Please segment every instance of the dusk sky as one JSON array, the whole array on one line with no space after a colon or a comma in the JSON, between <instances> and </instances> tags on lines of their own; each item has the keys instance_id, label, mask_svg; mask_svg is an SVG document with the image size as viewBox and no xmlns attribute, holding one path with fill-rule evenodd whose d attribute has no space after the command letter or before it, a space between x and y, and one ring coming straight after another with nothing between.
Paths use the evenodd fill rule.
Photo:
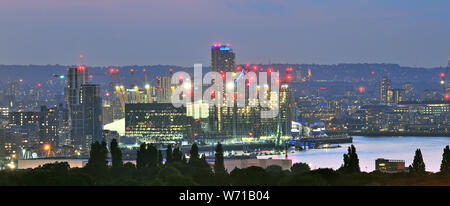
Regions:
<instances>
[{"instance_id":1,"label":"dusk sky","mask_svg":"<svg viewBox=\"0 0 450 206\"><path fill-rule=\"evenodd\" d=\"M190 0L0 0L0 64L78 64L80 53L84 54L86 65L146 65L163 64L191 66L195 63L210 64L210 46L214 41L230 43L236 54L237 63L312 63L325 64L348 63L396 63L407 66L417 66L434 67L446 65L450 54L450 1L440 0L427 1L419 0L379 0L375 1L361 0Z\"/></svg>"}]
</instances>

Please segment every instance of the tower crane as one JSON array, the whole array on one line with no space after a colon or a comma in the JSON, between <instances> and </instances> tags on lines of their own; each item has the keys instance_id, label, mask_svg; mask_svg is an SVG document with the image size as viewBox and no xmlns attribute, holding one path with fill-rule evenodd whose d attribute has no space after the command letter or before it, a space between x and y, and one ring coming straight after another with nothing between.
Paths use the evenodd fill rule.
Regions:
<instances>
[{"instance_id":1,"label":"tower crane","mask_svg":"<svg viewBox=\"0 0 450 206\"><path fill-rule=\"evenodd\" d=\"M450 62L450 58L448 58L448 63L445 72L444 72L440 74L441 79L441 83L443 87L443 99L446 100L450 100L450 93L449 82L447 78L448 74L449 75L448 71L449 73Z\"/></svg>"},{"instance_id":2,"label":"tower crane","mask_svg":"<svg viewBox=\"0 0 450 206\"><path fill-rule=\"evenodd\" d=\"M122 104L124 109L125 106L125 102L126 103L128 102L128 98L125 88L121 79L120 78L119 71L117 68L116 72L117 74L117 78L120 85L119 88L122 95L123 100Z\"/></svg>"},{"instance_id":3,"label":"tower crane","mask_svg":"<svg viewBox=\"0 0 450 206\"><path fill-rule=\"evenodd\" d=\"M134 73L135 75L135 71L132 67L130 70L132 77L134 86L133 84L133 88L134 88L138 104L139 103L142 101L140 101L140 97L139 86L137 84L136 79Z\"/></svg>"},{"instance_id":4,"label":"tower crane","mask_svg":"<svg viewBox=\"0 0 450 206\"><path fill-rule=\"evenodd\" d=\"M114 82L115 82L115 86L116 92L119 97L119 98L123 111L125 110L125 98L122 91L123 85L122 86L119 77L119 71L118 69L110 68L110 73L112 74Z\"/></svg>"},{"instance_id":5,"label":"tower crane","mask_svg":"<svg viewBox=\"0 0 450 206\"><path fill-rule=\"evenodd\" d=\"M147 71L145 68L142 70L144 74L145 83L145 87L147 94L146 92L147 99L146 103L150 103L151 100L150 85L148 81L147 72Z\"/></svg>"}]
</instances>

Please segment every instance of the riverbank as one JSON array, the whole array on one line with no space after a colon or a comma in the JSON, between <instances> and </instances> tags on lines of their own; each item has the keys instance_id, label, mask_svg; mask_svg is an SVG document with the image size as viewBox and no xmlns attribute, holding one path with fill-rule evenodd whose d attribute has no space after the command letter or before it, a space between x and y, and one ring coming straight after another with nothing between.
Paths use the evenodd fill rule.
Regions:
<instances>
[{"instance_id":1,"label":"riverbank","mask_svg":"<svg viewBox=\"0 0 450 206\"><path fill-rule=\"evenodd\" d=\"M353 136L353 143L350 144L340 144L341 148L323 149L308 149L300 151L289 152L287 157L293 161L293 163L302 162L309 164L312 169L323 168L329 168L338 169L342 164L343 154L347 153L347 148L352 144L356 147L361 168L362 171L371 172L375 169L375 160L378 158L404 160L406 166L409 166L413 160L415 150L419 148L421 149L427 170L435 172L439 170L442 158L443 149L446 145L450 145L450 138L446 137L430 137L420 136L408 137L400 136L382 137L360 136ZM273 155L271 156L261 156L257 158L285 158L285 155Z\"/></svg>"},{"instance_id":2,"label":"riverbank","mask_svg":"<svg viewBox=\"0 0 450 206\"><path fill-rule=\"evenodd\" d=\"M380 137L384 137L403 136L414 136L433 137L450 137L450 132L436 132L432 133L426 132L356 132L352 131L354 132L349 132L349 135L354 136L361 136Z\"/></svg>"}]
</instances>

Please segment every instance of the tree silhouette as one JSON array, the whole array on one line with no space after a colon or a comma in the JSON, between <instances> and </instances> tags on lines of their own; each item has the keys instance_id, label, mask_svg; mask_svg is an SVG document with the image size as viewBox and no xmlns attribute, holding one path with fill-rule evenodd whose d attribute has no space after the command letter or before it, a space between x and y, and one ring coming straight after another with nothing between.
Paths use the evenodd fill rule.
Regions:
<instances>
[{"instance_id":1,"label":"tree silhouette","mask_svg":"<svg viewBox=\"0 0 450 206\"><path fill-rule=\"evenodd\" d=\"M440 167L440 172L443 174L450 174L450 149L448 144L444 149L443 151L442 160Z\"/></svg>"},{"instance_id":2,"label":"tree silhouette","mask_svg":"<svg viewBox=\"0 0 450 206\"><path fill-rule=\"evenodd\" d=\"M137 152L136 167L141 170L142 169L155 168L158 164L158 153L156 148L153 144L141 143L140 148Z\"/></svg>"},{"instance_id":3,"label":"tree silhouette","mask_svg":"<svg viewBox=\"0 0 450 206\"><path fill-rule=\"evenodd\" d=\"M216 147L215 151L215 155L214 172L217 174L225 174L226 172L226 170L224 164L224 154L222 146L223 145L219 142Z\"/></svg>"},{"instance_id":4,"label":"tree silhouette","mask_svg":"<svg viewBox=\"0 0 450 206\"><path fill-rule=\"evenodd\" d=\"M145 164L147 162L146 157L146 148L147 144L146 143L142 143L140 146L139 150L137 152L136 165L137 169L142 169L146 167Z\"/></svg>"},{"instance_id":5,"label":"tree silhouette","mask_svg":"<svg viewBox=\"0 0 450 206\"><path fill-rule=\"evenodd\" d=\"M299 162L300 163L297 163L293 164L291 168L291 172L297 174L303 174L309 172L311 170L308 164ZM344 157L345 159L345 156Z\"/></svg>"},{"instance_id":6,"label":"tree silhouette","mask_svg":"<svg viewBox=\"0 0 450 206\"><path fill-rule=\"evenodd\" d=\"M179 147L178 147L174 149L172 155L173 155L172 160L175 162L181 162L182 160L182 156L183 156L181 151L180 151Z\"/></svg>"},{"instance_id":7,"label":"tree silhouette","mask_svg":"<svg viewBox=\"0 0 450 206\"><path fill-rule=\"evenodd\" d=\"M166 154L166 163L168 163L172 162L173 158L172 151L172 146L170 143L167 147Z\"/></svg>"},{"instance_id":8,"label":"tree silhouette","mask_svg":"<svg viewBox=\"0 0 450 206\"><path fill-rule=\"evenodd\" d=\"M158 151L154 145L153 143L148 146L149 157L149 161L150 159L149 164L150 168L153 168L157 166L158 164Z\"/></svg>"},{"instance_id":9,"label":"tree silhouette","mask_svg":"<svg viewBox=\"0 0 450 206\"><path fill-rule=\"evenodd\" d=\"M194 142L191 147L190 154L190 160L194 160L199 159L199 152L197 144Z\"/></svg>"},{"instance_id":10,"label":"tree silhouette","mask_svg":"<svg viewBox=\"0 0 450 206\"><path fill-rule=\"evenodd\" d=\"M344 159L344 164L342 168L342 171L348 173L356 173L360 172L359 161L358 156L356 152L356 149L353 144L348 148L348 153L343 155Z\"/></svg>"},{"instance_id":11,"label":"tree silhouette","mask_svg":"<svg viewBox=\"0 0 450 206\"><path fill-rule=\"evenodd\" d=\"M123 163L122 158L122 153L119 147L118 148L118 144L116 140L117 139L113 139L110 144L111 155L112 163L112 168L118 168L122 167Z\"/></svg>"},{"instance_id":12,"label":"tree silhouette","mask_svg":"<svg viewBox=\"0 0 450 206\"><path fill-rule=\"evenodd\" d=\"M413 164L409 166L410 173L417 174L424 174L426 172L425 169L425 164L423 160L422 154L420 149L417 149L415 153L414 160L413 159Z\"/></svg>"},{"instance_id":13,"label":"tree silhouette","mask_svg":"<svg viewBox=\"0 0 450 206\"><path fill-rule=\"evenodd\" d=\"M107 155L108 151L107 149L106 142L102 141L102 144L97 141L91 145L90 156L87 164L86 167L88 170L97 174L102 174L100 173L106 172L108 165Z\"/></svg>"}]
</instances>

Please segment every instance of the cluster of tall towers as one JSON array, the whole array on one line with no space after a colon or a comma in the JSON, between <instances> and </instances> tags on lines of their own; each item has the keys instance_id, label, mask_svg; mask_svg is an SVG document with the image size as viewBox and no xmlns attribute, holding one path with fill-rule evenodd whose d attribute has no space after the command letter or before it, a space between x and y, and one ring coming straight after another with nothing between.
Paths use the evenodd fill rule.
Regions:
<instances>
[{"instance_id":1,"label":"cluster of tall towers","mask_svg":"<svg viewBox=\"0 0 450 206\"><path fill-rule=\"evenodd\" d=\"M220 73L224 81L224 91L222 91L223 97L216 96L213 98L220 98L218 106L209 106L209 115L208 119L204 121L208 128L208 132L207 136L243 138L246 137L272 137L276 136L277 130L281 130L282 136L290 136L291 122L294 117L287 110L294 107L285 107L288 101L293 99L287 96L292 96L292 94L287 94L292 90L288 89L286 85L280 89L281 93L278 97L277 92L271 90L269 85L259 85L257 79L251 80L243 78L236 81L245 81L246 88L244 93L242 94L237 91L234 92L234 97L227 97L227 90L230 89L226 82L226 72L232 72L235 76L239 76L244 71L251 71L257 73L265 71L256 65L236 65L235 60L236 56L229 44L215 43L211 47L211 71ZM273 118L265 118L261 117L261 111L264 110L259 103L259 98L252 100L249 97L250 89L249 84L258 84L256 92L263 89L269 93L270 101L272 101L272 106L282 104L284 108L280 112L280 116ZM243 96L247 104L243 107L237 107L235 99L239 96ZM274 69L270 68L266 70L269 76L267 82L270 83L271 75ZM234 106L229 106L230 98Z\"/></svg>"},{"instance_id":2,"label":"cluster of tall towers","mask_svg":"<svg viewBox=\"0 0 450 206\"><path fill-rule=\"evenodd\" d=\"M379 97L381 102L389 104L390 103L396 103L406 100L404 99L406 91L405 89L392 88L392 84L391 80L386 77L383 77L379 83Z\"/></svg>"},{"instance_id":3,"label":"cluster of tall towers","mask_svg":"<svg viewBox=\"0 0 450 206\"><path fill-rule=\"evenodd\" d=\"M73 146L80 149L88 149L93 142L102 140L102 132L103 128L102 121L102 100L101 96L100 85L96 84L88 84L88 69L83 65L79 65L80 66L68 69L67 82L64 94L69 114L69 136L66 140L65 144Z\"/></svg>"}]
</instances>

